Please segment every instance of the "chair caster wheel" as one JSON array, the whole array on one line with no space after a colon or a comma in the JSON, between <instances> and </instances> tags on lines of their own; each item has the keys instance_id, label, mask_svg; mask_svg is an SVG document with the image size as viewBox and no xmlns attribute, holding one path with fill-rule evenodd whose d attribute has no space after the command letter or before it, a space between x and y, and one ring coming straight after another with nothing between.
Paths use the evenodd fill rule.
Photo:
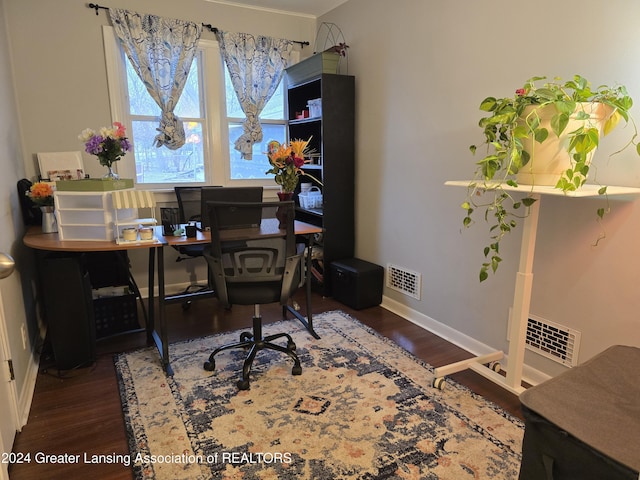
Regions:
<instances>
[{"instance_id":1,"label":"chair caster wheel","mask_svg":"<svg viewBox=\"0 0 640 480\"><path fill-rule=\"evenodd\" d=\"M295 343L293 342L288 342L287 345L287 349L291 350L292 351L296 351L297 347Z\"/></svg>"},{"instance_id":2,"label":"chair caster wheel","mask_svg":"<svg viewBox=\"0 0 640 480\"><path fill-rule=\"evenodd\" d=\"M183 311L186 311L190 309L192 304L192 301L184 301L181 306Z\"/></svg>"},{"instance_id":3,"label":"chair caster wheel","mask_svg":"<svg viewBox=\"0 0 640 480\"><path fill-rule=\"evenodd\" d=\"M210 360L205 362L204 361L203 369L207 371L214 371L215 369L215 360Z\"/></svg>"},{"instance_id":4,"label":"chair caster wheel","mask_svg":"<svg viewBox=\"0 0 640 480\"><path fill-rule=\"evenodd\" d=\"M244 342L249 341L253 338L253 335L247 332L242 332L240 335L240 342Z\"/></svg>"},{"instance_id":5,"label":"chair caster wheel","mask_svg":"<svg viewBox=\"0 0 640 480\"><path fill-rule=\"evenodd\" d=\"M242 379L237 382L237 386L239 390L249 390L250 387L249 382L250 381Z\"/></svg>"},{"instance_id":6,"label":"chair caster wheel","mask_svg":"<svg viewBox=\"0 0 640 480\"><path fill-rule=\"evenodd\" d=\"M496 361L494 361L489 363L488 367L495 372L499 373L501 370L501 366L500 362Z\"/></svg>"},{"instance_id":7,"label":"chair caster wheel","mask_svg":"<svg viewBox=\"0 0 640 480\"><path fill-rule=\"evenodd\" d=\"M302 373L302 367L299 365L294 365L292 369L292 375L301 375Z\"/></svg>"},{"instance_id":8,"label":"chair caster wheel","mask_svg":"<svg viewBox=\"0 0 640 480\"><path fill-rule=\"evenodd\" d=\"M438 377L433 380L432 386L437 389L443 391L446 384L444 377Z\"/></svg>"}]
</instances>

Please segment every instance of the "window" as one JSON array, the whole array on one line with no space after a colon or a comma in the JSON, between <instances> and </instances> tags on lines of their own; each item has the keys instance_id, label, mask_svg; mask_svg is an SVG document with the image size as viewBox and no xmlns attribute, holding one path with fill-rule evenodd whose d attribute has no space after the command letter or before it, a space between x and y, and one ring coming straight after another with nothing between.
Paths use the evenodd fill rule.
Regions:
<instances>
[{"instance_id":1,"label":"window","mask_svg":"<svg viewBox=\"0 0 640 480\"><path fill-rule=\"evenodd\" d=\"M202 56L201 52L194 59L185 87L174 113L182 120L185 130L186 144L178 150L171 150L165 147L157 148L154 144L154 139L157 134L158 119L162 111L151 97L129 61L125 61L127 76L127 87L129 95L129 119L132 127L130 134L134 146L133 155L135 162L135 176L137 184L176 184L180 183L205 182L204 158L207 141L207 127L204 100L200 87L202 83L199 73L202 69Z\"/></svg>"},{"instance_id":2,"label":"window","mask_svg":"<svg viewBox=\"0 0 640 480\"><path fill-rule=\"evenodd\" d=\"M201 39L187 83L175 111L184 124L187 143L178 150L170 150L165 147L157 148L154 143L160 110L149 94L126 58L111 27L105 26L103 31L107 61L107 70L113 119L126 125L135 149L127 155L128 162L119 162L118 171L121 176L135 179L137 185L146 188L171 188L176 184L255 185L274 185L272 177L264 174L270 167L265 153L267 143L271 140L286 141L286 130L284 81L265 107L262 113L263 141L253 146L253 160L243 160L233 144L242 132L244 117L220 54L217 42Z\"/></svg>"},{"instance_id":3,"label":"window","mask_svg":"<svg viewBox=\"0 0 640 480\"><path fill-rule=\"evenodd\" d=\"M245 118L232 86L228 71L225 67L225 81L227 116L230 163L230 179L234 180L253 179L272 179L271 175L267 177L265 173L270 167L266 154L268 141L275 140L282 142L286 141L286 130L284 94L284 82L282 82L263 110L261 117L261 123L263 130L263 138L262 142L254 144L252 151L254 157L249 161L241 158L241 154L234 147L235 142L243 131L242 123Z\"/></svg>"}]
</instances>

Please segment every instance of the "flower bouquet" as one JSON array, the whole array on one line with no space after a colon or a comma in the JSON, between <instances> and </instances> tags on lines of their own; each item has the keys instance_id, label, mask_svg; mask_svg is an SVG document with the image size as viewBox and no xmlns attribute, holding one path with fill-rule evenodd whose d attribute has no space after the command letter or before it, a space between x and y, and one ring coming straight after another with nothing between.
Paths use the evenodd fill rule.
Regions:
<instances>
[{"instance_id":1,"label":"flower bouquet","mask_svg":"<svg viewBox=\"0 0 640 480\"><path fill-rule=\"evenodd\" d=\"M37 207L52 207L54 204L53 189L49 183L43 182L38 182L33 184L30 188L31 189L25 193Z\"/></svg>"},{"instance_id":2,"label":"flower bouquet","mask_svg":"<svg viewBox=\"0 0 640 480\"><path fill-rule=\"evenodd\" d=\"M118 177L112 170L113 163L117 161L131 149L131 145L126 137L125 128L120 122L114 122L112 127L102 127L98 133L91 129L85 129L78 137L85 145L85 151L90 154L97 155L100 165L107 167L109 171L104 178L113 178L117 179Z\"/></svg>"},{"instance_id":3,"label":"flower bouquet","mask_svg":"<svg viewBox=\"0 0 640 480\"><path fill-rule=\"evenodd\" d=\"M307 140L294 140L290 141L289 145L281 144L275 140L269 141L267 155L272 168L264 173L269 174L274 174L274 179L277 184L281 186L282 192L287 193L293 193L298 183L298 177L303 175L315 180L318 184L322 185L320 181L302 170L302 166L310 161L304 158L310 154L308 147L311 137Z\"/></svg>"},{"instance_id":4,"label":"flower bouquet","mask_svg":"<svg viewBox=\"0 0 640 480\"><path fill-rule=\"evenodd\" d=\"M49 183L43 182L36 182L30 188L30 190L25 193L35 205L39 208L42 213L42 233L53 233L58 231L57 223L54 211L54 203L53 188Z\"/></svg>"}]
</instances>

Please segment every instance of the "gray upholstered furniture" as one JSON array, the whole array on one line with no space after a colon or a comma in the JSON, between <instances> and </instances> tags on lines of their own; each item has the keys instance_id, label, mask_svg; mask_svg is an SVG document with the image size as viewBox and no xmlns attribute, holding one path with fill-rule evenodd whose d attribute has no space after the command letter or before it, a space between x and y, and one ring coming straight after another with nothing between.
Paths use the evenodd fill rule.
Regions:
<instances>
[{"instance_id":1,"label":"gray upholstered furniture","mask_svg":"<svg viewBox=\"0 0 640 480\"><path fill-rule=\"evenodd\" d=\"M520 480L616 480L621 479L638 480L640 468L640 348L629 346L613 346L586 362L522 393L520 397L526 422Z\"/></svg>"}]
</instances>

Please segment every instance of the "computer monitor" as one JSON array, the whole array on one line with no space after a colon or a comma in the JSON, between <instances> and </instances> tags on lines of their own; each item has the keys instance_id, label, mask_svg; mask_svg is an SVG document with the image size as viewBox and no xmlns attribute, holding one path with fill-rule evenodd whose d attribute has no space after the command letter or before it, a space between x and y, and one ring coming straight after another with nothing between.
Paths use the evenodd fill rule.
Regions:
<instances>
[{"instance_id":1,"label":"computer monitor","mask_svg":"<svg viewBox=\"0 0 640 480\"><path fill-rule=\"evenodd\" d=\"M202 230L210 230L211 225L211 221L208 214L207 203L212 201L221 202L262 202L263 198L263 186L239 187L212 187L204 186L201 192L201 226ZM220 220L229 228L239 228L245 226L255 225L260 223L262 213L261 209L242 209L242 211L225 219Z\"/></svg>"}]
</instances>

